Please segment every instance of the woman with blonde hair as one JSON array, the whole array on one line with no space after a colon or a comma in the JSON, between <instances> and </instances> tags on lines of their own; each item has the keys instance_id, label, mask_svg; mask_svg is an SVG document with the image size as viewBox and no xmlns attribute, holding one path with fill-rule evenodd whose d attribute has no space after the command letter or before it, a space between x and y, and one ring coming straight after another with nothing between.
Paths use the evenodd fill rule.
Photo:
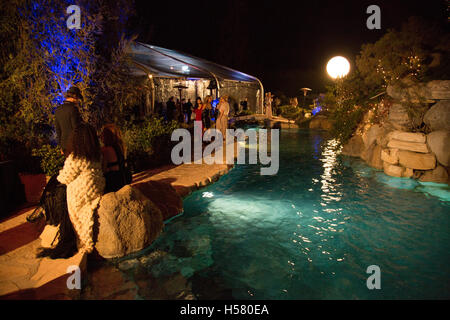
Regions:
<instances>
[{"instance_id":1,"label":"woman with blonde hair","mask_svg":"<svg viewBox=\"0 0 450 320\"><path fill-rule=\"evenodd\" d=\"M203 106L203 117L204 131L205 131L211 127L211 115L212 105L211 105L213 98L212 100L212 96L209 95L205 97L205 102Z\"/></svg>"},{"instance_id":2,"label":"woman with blonde hair","mask_svg":"<svg viewBox=\"0 0 450 320\"><path fill-rule=\"evenodd\" d=\"M230 106L229 108L228 100L228 96L225 95L220 98L220 101L217 107L218 114L216 122L216 130L218 130L222 133L223 139L226 139L226 131L228 124L228 117Z\"/></svg>"}]
</instances>

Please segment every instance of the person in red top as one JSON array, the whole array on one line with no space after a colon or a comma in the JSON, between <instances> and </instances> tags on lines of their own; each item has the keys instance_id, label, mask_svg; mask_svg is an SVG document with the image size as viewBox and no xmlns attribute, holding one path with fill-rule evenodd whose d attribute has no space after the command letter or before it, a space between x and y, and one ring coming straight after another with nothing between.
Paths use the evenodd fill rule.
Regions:
<instances>
[{"instance_id":1,"label":"person in red top","mask_svg":"<svg viewBox=\"0 0 450 320\"><path fill-rule=\"evenodd\" d=\"M196 103L194 109L195 117L195 121L200 121L201 127L201 132L203 132L202 115L203 109L204 111L204 106L205 106L202 102L201 98L199 96L196 101Z\"/></svg>"}]
</instances>

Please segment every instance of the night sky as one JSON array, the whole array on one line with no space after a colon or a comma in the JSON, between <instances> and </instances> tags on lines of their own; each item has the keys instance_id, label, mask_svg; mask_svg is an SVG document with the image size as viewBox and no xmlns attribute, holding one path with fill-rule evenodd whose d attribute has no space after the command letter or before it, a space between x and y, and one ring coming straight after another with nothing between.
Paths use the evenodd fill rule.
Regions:
<instances>
[{"instance_id":1,"label":"night sky","mask_svg":"<svg viewBox=\"0 0 450 320\"><path fill-rule=\"evenodd\" d=\"M397 28L411 16L418 16L445 24L447 20L447 1L433 0L411 1L324 1L320 0L304 1L295 0L291 1L272 0L268 1L237 1L233 0L211 1L200 0L184 1L143 1L135 0L136 16L131 19L130 30L139 34L138 40L171 49L175 49L222 64L257 77L263 82L266 90L274 92L281 91L290 96L298 95L300 87L311 87L315 93L323 92L330 80L326 74L325 67L328 60L335 55L342 55L348 58L353 68L355 59L363 43L374 42L378 39L390 28ZM365 11L370 4L377 4L381 9L381 30L368 30L365 22L369 16Z\"/></svg>"}]
</instances>

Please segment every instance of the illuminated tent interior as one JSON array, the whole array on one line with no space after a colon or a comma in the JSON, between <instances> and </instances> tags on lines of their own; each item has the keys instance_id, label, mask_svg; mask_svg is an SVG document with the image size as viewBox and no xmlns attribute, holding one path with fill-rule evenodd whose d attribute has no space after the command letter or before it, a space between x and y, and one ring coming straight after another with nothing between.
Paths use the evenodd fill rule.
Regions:
<instances>
[{"instance_id":1,"label":"illuminated tent interior","mask_svg":"<svg viewBox=\"0 0 450 320\"><path fill-rule=\"evenodd\" d=\"M181 52L143 43L137 42L132 46L130 54L133 62L133 76L146 76L150 82L151 91L147 100L150 108L154 111L155 103L166 102L172 96L179 99L181 90L181 97L195 102L196 97L203 98L207 95L212 95L214 99L226 94L229 96L230 106L232 108L240 104L246 98L248 102L248 108L255 113L262 113L264 91L262 83L255 77L233 69L199 58ZM176 88L181 86L185 88Z\"/></svg>"}]
</instances>

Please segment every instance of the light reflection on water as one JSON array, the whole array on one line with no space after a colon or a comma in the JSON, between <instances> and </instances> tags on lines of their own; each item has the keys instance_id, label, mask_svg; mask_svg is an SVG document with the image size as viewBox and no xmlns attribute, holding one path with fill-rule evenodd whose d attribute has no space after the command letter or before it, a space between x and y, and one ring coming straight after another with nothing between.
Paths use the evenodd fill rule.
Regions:
<instances>
[{"instance_id":1,"label":"light reflection on water","mask_svg":"<svg viewBox=\"0 0 450 320\"><path fill-rule=\"evenodd\" d=\"M246 299L344 299L449 298L449 203L417 191L417 183L409 182L395 183L408 186L403 188L392 187L391 180L357 160L339 156L335 150L336 141L327 139L321 134L301 131L283 130L281 136L279 173L274 176L261 176L258 165L238 165L216 183L191 195L184 200L185 214L168 224L163 234L149 249L167 251L165 257L147 268L154 277L179 273L193 283L214 279L221 286L198 287L192 292L202 297L221 297L222 292L232 292L232 297ZM382 290L368 290L366 286L366 268L373 264L379 265L382 273ZM449 193L443 188L441 194Z\"/></svg>"}]
</instances>

